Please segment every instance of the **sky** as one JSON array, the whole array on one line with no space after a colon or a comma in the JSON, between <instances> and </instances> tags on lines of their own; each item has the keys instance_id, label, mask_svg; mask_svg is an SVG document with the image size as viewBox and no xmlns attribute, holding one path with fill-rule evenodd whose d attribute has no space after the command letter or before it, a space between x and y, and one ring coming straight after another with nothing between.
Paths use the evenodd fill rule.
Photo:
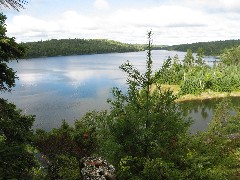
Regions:
<instances>
[{"instance_id":1,"label":"sky","mask_svg":"<svg viewBox=\"0 0 240 180\"><path fill-rule=\"evenodd\" d=\"M119 41L126 43L134 43L143 44L147 42L147 32L152 30L153 34L153 44L160 45L169 45L220 40L236 39L240 39L240 0L30 0L24 9L19 12L9 9L2 9L3 14L7 15L7 35L11 37L15 37L17 42L28 42L53 39L66 39L70 38L91 39L109 39Z\"/></svg>"}]
</instances>

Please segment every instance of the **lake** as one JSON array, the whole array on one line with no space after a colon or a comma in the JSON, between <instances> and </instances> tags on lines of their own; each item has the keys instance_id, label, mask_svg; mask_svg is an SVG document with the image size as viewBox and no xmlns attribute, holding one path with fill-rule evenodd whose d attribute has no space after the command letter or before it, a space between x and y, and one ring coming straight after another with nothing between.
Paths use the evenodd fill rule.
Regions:
<instances>
[{"instance_id":1,"label":"lake","mask_svg":"<svg viewBox=\"0 0 240 180\"><path fill-rule=\"evenodd\" d=\"M1 97L6 99L16 104L18 108L22 109L24 114L33 114L37 116L34 124L34 128L42 128L46 130L50 130L55 127L59 127L63 119L73 125L74 120L81 118L85 113L94 110L101 110L108 109L107 99L111 97L111 87L118 87L122 89L126 89L126 76L118 67L128 60L141 71L145 70L146 52L131 52L129 53L119 53L103 54L55 57L41 58L37 58L25 60L13 61L9 63L9 66L13 68L17 73L19 80L17 80L16 85L11 93L1 93ZM180 59L182 59L186 53L182 52L159 50L152 50L153 68L154 70L159 69L164 61L169 56L173 57L177 53ZM194 131L204 129L210 120L212 109L206 109L210 115L205 119L201 114L202 110L201 107L198 111L190 112L191 116L198 118L193 126ZM214 57L206 57L205 61L211 63L214 59Z\"/></svg>"}]
</instances>

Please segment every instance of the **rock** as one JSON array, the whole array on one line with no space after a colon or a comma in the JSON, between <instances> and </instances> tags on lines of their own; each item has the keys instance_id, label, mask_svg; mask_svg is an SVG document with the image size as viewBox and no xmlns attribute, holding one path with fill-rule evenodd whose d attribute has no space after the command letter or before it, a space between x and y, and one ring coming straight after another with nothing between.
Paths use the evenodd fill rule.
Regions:
<instances>
[{"instance_id":1,"label":"rock","mask_svg":"<svg viewBox=\"0 0 240 180\"><path fill-rule=\"evenodd\" d=\"M88 180L115 180L115 170L114 166L109 163L104 159L101 157L84 157L86 158L82 158L83 167L81 171L82 175L83 175L83 179Z\"/></svg>"}]
</instances>

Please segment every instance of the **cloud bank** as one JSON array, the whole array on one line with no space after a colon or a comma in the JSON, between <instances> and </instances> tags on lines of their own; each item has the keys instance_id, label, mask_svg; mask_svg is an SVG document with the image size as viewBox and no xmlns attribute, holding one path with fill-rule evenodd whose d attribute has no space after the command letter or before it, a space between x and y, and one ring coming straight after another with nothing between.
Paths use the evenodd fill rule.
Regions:
<instances>
[{"instance_id":1,"label":"cloud bank","mask_svg":"<svg viewBox=\"0 0 240 180\"><path fill-rule=\"evenodd\" d=\"M111 39L129 43L146 43L146 32L153 29L154 35L154 44L176 44L229 39L239 39L240 35L240 10L240 3L236 0L211 0L207 1L201 0L170 0L163 4L150 5L136 8L134 6L130 7L124 7L118 8L110 6L106 0L95 0L92 7L99 10L96 12L87 13L75 10L66 10L54 17L50 18L44 18L40 16L36 17L27 14L21 15L16 15L7 22L8 28L8 35L16 37L17 41L34 41L51 39L72 38L100 38Z\"/></svg>"},{"instance_id":2,"label":"cloud bank","mask_svg":"<svg viewBox=\"0 0 240 180\"><path fill-rule=\"evenodd\" d=\"M105 0L95 0L94 3L94 7L98 9L108 9L109 7L109 5L107 1Z\"/></svg>"}]
</instances>

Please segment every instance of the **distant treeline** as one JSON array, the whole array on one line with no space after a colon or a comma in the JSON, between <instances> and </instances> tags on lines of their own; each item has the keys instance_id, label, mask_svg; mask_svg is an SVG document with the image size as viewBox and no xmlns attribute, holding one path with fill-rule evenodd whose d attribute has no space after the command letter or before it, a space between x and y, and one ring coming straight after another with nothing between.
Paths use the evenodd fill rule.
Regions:
<instances>
[{"instance_id":1,"label":"distant treeline","mask_svg":"<svg viewBox=\"0 0 240 180\"><path fill-rule=\"evenodd\" d=\"M187 51L189 49L196 53L199 48L202 48L204 52L205 56L206 55L218 56L223 53L225 49L227 49L239 46L240 44L240 40L227 40L223 41L219 41L205 42L200 42L189 44L174 45L172 46L159 47L158 49L169 50L183 51Z\"/></svg>"},{"instance_id":2,"label":"distant treeline","mask_svg":"<svg viewBox=\"0 0 240 180\"><path fill-rule=\"evenodd\" d=\"M23 43L27 49L26 59L27 58L43 57L60 56L74 55L93 54L109 53L116 52L132 52L144 50L143 46L130 44L122 43L117 41L102 39L62 39L60 40L54 39L51 40L34 42L31 42Z\"/></svg>"}]
</instances>

